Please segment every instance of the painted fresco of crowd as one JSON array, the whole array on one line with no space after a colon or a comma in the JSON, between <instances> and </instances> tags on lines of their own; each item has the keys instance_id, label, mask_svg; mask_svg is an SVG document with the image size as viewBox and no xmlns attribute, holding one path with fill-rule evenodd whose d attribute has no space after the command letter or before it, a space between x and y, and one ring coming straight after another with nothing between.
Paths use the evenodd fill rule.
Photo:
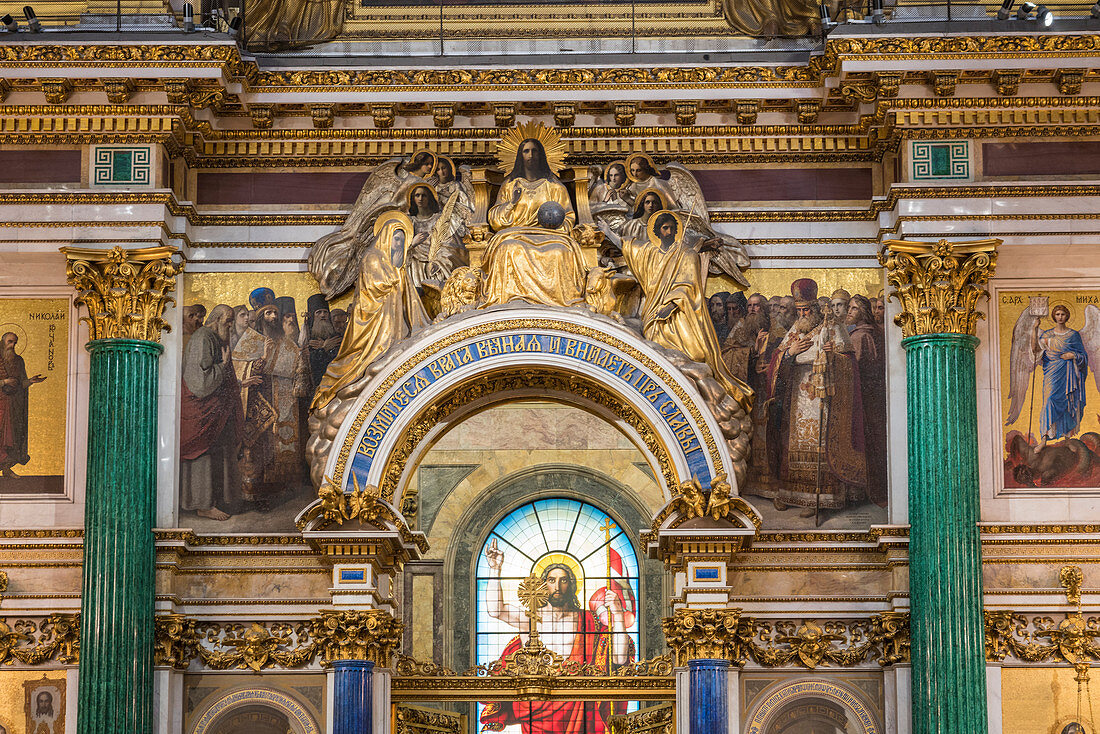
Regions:
<instances>
[{"instance_id":1,"label":"painted fresco of crowd","mask_svg":"<svg viewBox=\"0 0 1100 734\"><path fill-rule=\"evenodd\" d=\"M347 311L332 309L320 293L309 297L302 326L293 297L276 295L270 288L257 288L250 293L247 305L218 304L209 310L199 303L184 307L180 448L181 509L212 520L226 520L232 515L254 510L265 511L289 489L307 483L308 472L304 457L307 408L326 368L338 352L347 323Z\"/></svg>"},{"instance_id":2,"label":"painted fresco of crowd","mask_svg":"<svg viewBox=\"0 0 1100 734\"><path fill-rule=\"evenodd\" d=\"M838 289L827 296L819 295L816 281L804 277L792 283L790 296L719 292L709 298L708 309L722 348L722 359L731 372L754 389L754 424L747 494L770 498L778 511L798 508L798 516L822 521L825 512L871 503L886 505L886 421L884 300Z\"/></svg>"}]
</instances>

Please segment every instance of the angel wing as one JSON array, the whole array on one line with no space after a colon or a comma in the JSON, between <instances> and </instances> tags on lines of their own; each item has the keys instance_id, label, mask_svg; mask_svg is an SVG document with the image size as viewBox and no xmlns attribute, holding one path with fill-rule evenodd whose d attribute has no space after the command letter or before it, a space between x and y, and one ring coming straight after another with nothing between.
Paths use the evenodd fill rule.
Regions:
<instances>
[{"instance_id":1,"label":"angel wing","mask_svg":"<svg viewBox=\"0 0 1100 734\"><path fill-rule=\"evenodd\" d=\"M1009 366L1010 384L1010 408L1005 424L1010 425L1018 419L1024 406L1031 376L1035 369L1040 352L1033 340L1036 326L1041 318L1031 314L1031 309L1024 307L1014 326L1010 350ZM1086 325L1088 316L1086 310Z\"/></svg>"},{"instance_id":2,"label":"angel wing","mask_svg":"<svg viewBox=\"0 0 1100 734\"><path fill-rule=\"evenodd\" d=\"M371 244L370 224L381 210L393 206L393 197L403 183L396 171L403 159L391 158L374 169L367 178L343 226L338 230L317 240L311 249L308 261L309 271L317 281L321 291L329 299L335 298L352 286L358 271L359 255L363 249Z\"/></svg>"},{"instance_id":3,"label":"angel wing","mask_svg":"<svg viewBox=\"0 0 1100 734\"><path fill-rule=\"evenodd\" d=\"M1089 366L1091 367L1094 380L1098 390L1100 390L1100 308L1093 304L1087 304L1084 310L1085 325L1079 332L1087 354Z\"/></svg>"},{"instance_id":4,"label":"angel wing","mask_svg":"<svg viewBox=\"0 0 1100 734\"><path fill-rule=\"evenodd\" d=\"M693 174L681 164L673 162L668 164L666 168L669 174L668 183L680 209L687 213L690 217L699 219L709 227L710 223L704 194Z\"/></svg>"}]
</instances>

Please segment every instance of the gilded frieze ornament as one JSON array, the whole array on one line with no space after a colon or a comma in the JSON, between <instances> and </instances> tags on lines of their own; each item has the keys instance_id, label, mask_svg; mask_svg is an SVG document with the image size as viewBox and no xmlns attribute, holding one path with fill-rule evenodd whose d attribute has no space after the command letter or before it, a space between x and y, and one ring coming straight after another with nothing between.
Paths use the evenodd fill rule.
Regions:
<instances>
[{"instance_id":1,"label":"gilded frieze ornament","mask_svg":"<svg viewBox=\"0 0 1100 734\"><path fill-rule=\"evenodd\" d=\"M195 621L179 614L155 616L154 624L154 665L169 667L179 670L185 670L189 665L190 661L199 656L199 640L195 627Z\"/></svg>"},{"instance_id":2,"label":"gilded frieze ornament","mask_svg":"<svg viewBox=\"0 0 1100 734\"><path fill-rule=\"evenodd\" d=\"M196 623L196 632L211 646L199 645L197 649L200 658L207 667L217 670L237 669L258 671L272 667L295 668L309 664L316 656L317 643L309 641L309 632L305 626L286 623L264 623L254 622L248 626L241 624Z\"/></svg>"},{"instance_id":3,"label":"gilded frieze ornament","mask_svg":"<svg viewBox=\"0 0 1100 734\"><path fill-rule=\"evenodd\" d=\"M1055 76L1055 80L1061 94L1066 95L1077 95L1081 93L1085 71L1084 69L1059 69Z\"/></svg>"},{"instance_id":4,"label":"gilded frieze ornament","mask_svg":"<svg viewBox=\"0 0 1100 734\"><path fill-rule=\"evenodd\" d=\"M462 734L465 730L465 717L461 714L455 712L420 708L408 706L397 706L395 710L394 727L394 734L426 734L430 732L434 734Z\"/></svg>"},{"instance_id":5,"label":"gilded frieze ornament","mask_svg":"<svg viewBox=\"0 0 1100 734\"><path fill-rule=\"evenodd\" d=\"M674 652L678 666L686 666L691 659L723 659L739 664L744 660L744 645L738 634L741 620L741 609L697 609L683 608L675 611L673 616L664 618L662 625L668 647Z\"/></svg>"},{"instance_id":6,"label":"gilded frieze ornament","mask_svg":"<svg viewBox=\"0 0 1100 734\"><path fill-rule=\"evenodd\" d=\"M614 116L616 124L621 127L628 127L635 125L636 115L636 105L633 103L616 103L614 109Z\"/></svg>"},{"instance_id":7,"label":"gilded frieze ornament","mask_svg":"<svg viewBox=\"0 0 1100 734\"><path fill-rule=\"evenodd\" d=\"M928 83L937 97L955 96L957 83L959 75L957 71L930 71L928 74Z\"/></svg>"},{"instance_id":8,"label":"gilded frieze ornament","mask_svg":"<svg viewBox=\"0 0 1100 734\"><path fill-rule=\"evenodd\" d=\"M273 127L274 113L274 105L268 104L254 104L249 106L249 111L254 129L259 130L268 130Z\"/></svg>"},{"instance_id":9,"label":"gilded frieze ornament","mask_svg":"<svg viewBox=\"0 0 1100 734\"><path fill-rule=\"evenodd\" d=\"M1079 566L1068 565L1060 568L1059 581L1060 586L1065 589L1068 603L1080 606L1081 602L1081 588L1084 580L1083 571Z\"/></svg>"},{"instance_id":10,"label":"gilded frieze ornament","mask_svg":"<svg viewBox=\"0 0 1100 734\"><path fill-rule=\"evenodd\" d=\"M612 715L608 719L608 726L609 734L675 734L675 713L674 704L666 703L655 706L651 706L633 713Z\"/></svg>"},{"instance_id":11,"label":"gilded frieze ornament","mask_svg":"<svg viewBox=\"0 0 1100 734\"><path fill-rule=\"evenodd\" d=\"M677 102L675 105L675 117L678 125L685 126L691 126L695 125L698 111L698 103L694 102Z\"/></svg>"},{"instance_id":12,"label":"gilded frieze ornament","mask_svg":"<svg viewBox=\"0 0 1100 734\"><path fill-rule=\"evenodd\" d=\"M313 104L310 109L315 129L329 129L333 127L334 119L334 104Z\"/></svg>"},{"instance_id":13,"label":"gilded frieze ornament","mask_svg":"<svg viewBox=\"0 0 1100 734\"><path fill-rule=\"evenodd\" d=\"M186 78L174 78L162 80L168 103L175 105L184 105L188 103L188 97L190 89L190 80Z\"/></svg>"},{"instance_id":14,"label":"gilded frieze ornament","mask_svg":"<svg viewBox=\"0 0 1100 734\"><path fill-rule=\"evenodd\" d=\"M49 104L63 104L71 94L73 90L72 82L67 78L40 79L40 84L46 99Z\"/></svg>"},{"instance_id":15,"label":"gilded frieze ornament","mask_svg":"<svg viewBox=\"0 0 1100 734\"><path fill-rule=\"evenodd\" d=\"M393 127L395 119L396 109L394 104L371 104L370 111L375 127L379 129L388 129Z\"/></svg>"},{"instance_id":16,"label":"gilded frieze ornament","mask_svg":"<svg viewBox=\"0 0 1100 734\"><path fill-rule=\"evenodd\" d=\"M1002 242L998 238L954 243L944 239L934 243L894 240L885 241L879 255L879 262L887 268L888 282L897 289L889 297L899 299L903 311L895 317L895 323L902 327L904 336L944 333L974 335L977 319L985 316L977 310L978 300L989 293L984 289L995 269L997 249Z\"/></svg>"},{"instance_id":17,"label":"gilded frieze ornament","mask_svg":"<svg viewBox=\"0 0 1100 734\"><path fill-rule=\"evenodd\" d=\"M996 70L992 77L994 86L1000 96L1014 96L1018 94L1021 75L1020 70Z\"/></svg>"},{"instance_id":18,"label":"gilded frieze ornament","mask_svg":"<svg viewBox=\"0 0 1100 734\"><path fill-rule=\"evenodd\" d=\"M740 125L752 125L756 124L759 107L759 103L754 100L749 101L738 101L736 107L737 118Z\"/></svg>"},{"instance_id":19,"label":"gilded frieze ornament","mask_svg":"<svg viewBox=\"0 0 1100 734\"><path fill-rule=\"evenodd\" d=\"M453 104L439 103L432 105L432 110L433 122L436 128L441 129L448 129L454 126L455 109Z\"/></svg>"},{"instance_id":20,"label":"gilded frieze ornament","mask_svg":"<svg viewBox=\"0 0 1100 734\"><path fill-rule=\"evenodd\" d=\"M564 128L571 127L574 125L576 117L575 105L571 103L560 103L554 105L554 109L553 113L556 126Z\"/></svg>"},{"instance_id":21,"label":"gilded frieze ornament","mask_svg":"<svg viewBox=\"0 0 1100 734\"><path fill-rule=\"evenodd\" d=\"M370 660L380 667L390 667L393 656L400 644L403 624L384 611L372 609L366 610L327 611L310 621L310 635L319 649L324 664L337 660Z\"/></svg>"},{"instance_id":22,"label":"gilded frieze ornament","mask_svg":"<svg viewBox=\"0 0 1100 734\"><path fill-rule=\"evenodd\" d=\"M800 124L812 124L816 122L822 105L820 100L799 100L796 104L797 115Z\"/></svg>"},{"instance_id":23,"label":"gilded frieze ornament","mask_svg":"<svg viewBox=\"0 0 1100 734\"><path fill-rule=\"evenodd\" d=\"M11 82L6 79L0 79L0 102L4 102L9 94L11 90Z\"/></svg>"},{"instance_id":24,"label":"gilded frieze ornament","mask_svg":"<svg viewBox=\"0 0 1100 734\"><path fill-rule=\"evenodd\" d=\"M116 105L126 103L134 90L134 84L132 80L128 78L103 79L103 86L109 102Z\"/></svg>"},{"instance_id":25,"label":"gilded frieze ornament","mask_svg":"<svg viewBox=\"0 0 1100 734\"><path fill-rule=\"evenodd\" d=\"M175 290L175 278L183 269L183 263L173 260L178 250L173 247L159 247L124 250L120 247L108 250L63 247L61 251L66 255L68 281L78 292L76 303L88 307L89 316L81 319L89 323L92 340L115 338L159 341L162 330L170 328L162 318L166 306L175 301L169 296Z\"/></svg>"},{"instance_id":26,"label":"gilded frieze ornament","mask_svg":"<svg viewBox=\"0 0 1100 734\"><path fill-rule=\"evenodd\" d=\"M75 664L79 662L79 614L53 614L43 619L23 618L12 620L0 620L0 664L10 665L17 661L25 665L37 665L47 663Z\"/></svg>"},{"instance_id":27,"label":"gilded frieze ornament","mask_svg":"<svg viewBox=\"0 0 1100 734\"><path fill-rule=\"evenodd\" d=\"M892 72L876 72L873 77L876 83L878 96L881 98L897 98L899 93L902 76L900 73Z\"/></svg>"},{"instance_id":28,"label":"gilded frieze ornament","mask_svg":"<svg viewBox=\"0 0 1100 734\"><path fill-rule=\"evenodd\" d=\"M516 107L514 103L499 103L494 106L494 119L495 125L499 128L508 128L513 127L515 123Z\"/></svg>"},{"instance_id":29,"label":"gilded frieze ornament","mask_svg":"<svg viewBox=\"0 0 1100 734\"><path fill-rule=\"evenodd\" d=\"M1014 611L999 610L985 612L985 650L987 661L1002 661L1010 657L1026 662L1033 663L1052 661L1078 665L1100 660L1100 617L1084 617L1078 612L1069 614L1059 622L1048 616L1029 617Z\"/></svg>"}]
</instances>

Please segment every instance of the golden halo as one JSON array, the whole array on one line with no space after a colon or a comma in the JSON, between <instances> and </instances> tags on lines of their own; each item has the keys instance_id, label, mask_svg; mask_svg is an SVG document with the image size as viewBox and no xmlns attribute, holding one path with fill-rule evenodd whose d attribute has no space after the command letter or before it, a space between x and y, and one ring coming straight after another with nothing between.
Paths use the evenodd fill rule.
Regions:
<instances>
[{"instance_id":1,"label":"golden halo","mask_svg":"<svg viewBox=\"0 0 1100 734\"><path fill-rule=\"evenodd\" d=\"M652 214L647 222L646 230L648 235L649 242L654 245L659 246L661 243L661 239L657 234L655 230L656 221L659 216L666 213L672 215L677 224L677 231L676 238L681 239L685 233L683 221L675 212L668 210L661 210Z\"/></svg>"},{"instance_id":2,"label":"golden halo","mask_svg":"<svg viewBox=\"0 0 1100 734\"><path fill-rule=\"evenodd\" d=\"M405 202L405 212L410 211L413 204L412 198L414 193L418 188L423 187L428 188L436 202L437 208L439 205L439 195L434 186L422 180L418 180L408 185L403 197L399 196L399 199L403 198Z\"/></svg>"},{"instance_id":3,"label":"golden halo","mask_svg":"<svg viewBox=\"0 0 1100 734\"><path fill-rule=\"evenodd\" d=\"M634 200L635 202L635 211L646 196L652 193L657 195L662 205L662 210L670 210L670 203L666 194L658 187L652 186L644 189L638 193Z\"/></svg>"},{"instance_id":4,"label":"golden halo","mask_svg":"<svg viewBox=\"0 0 1100 734\"><path fill-rule=\"evenodd\" d=\"M10 322L0 325L0 337L9 332L16 334L17 340L16 355L22 355L26 348L28 342L26 333L22 326L16 323Z\"/></svg>"},{"instance_id":5,"label":"golden halo","mask_svg":"<svg viewBox=\"0 0 1100 734\"><path fill-rule=\"evenodd\" d=\"M431 156L432 164L431 168L423 178L427 178L434 174L438 165L438 160L439 156L426 148L423 148L414 150L407 160L412 161L415 157L421 153L427 153Z\"/></svg>"},{"instance_id":6,"label":"golden halo","mask_svg":"<svg viewBox=\"0 0 1100 734\"><path fill-rule=\"evenodd\" d=\"M559 563L568 567L573 572L576 583L576 593L581 595L584 591L585 576L580 562L572 556L563 552L558 551L546 554L537 560L533 566L531 573L541 579L544 570L552 564Z\"/></svg>"},{"instance_id":7,"label":"golden halo","mask_svg":"<svg viewBox=\"0 0 1100 734\"><path fill-rule=\"evenodd\" d=\"M630 162L638 158L641 158L646 160L652 170L657 171L657 167L652 157L644 153L633 153L625 159L627 177L630 181L638 183L642 182L640 179L634 178L630 172Z\"/></svg>"},{"instance_id":8,"label":"golden halo","mask_svg":"<svg viewBox=\"0 0 1100 734\"><path fill-rule=\"evenodd\" d=\"M548 128L540 122L528 121L504 132L497 146L496 156L502 171L509 173L514 166L522 141L529 139L539 140L544 149L548 165L551 171L556 174L564 167L566 148L559 135L554 129Z\"/></svg>"},{"instance_id":9,"label":"golden halo","mask_svg":"<svg viewBox=\"0 0 1100 734\"><path fill-rule=\"evenodd\" d=\"M1069 315L1067 319L1067 324L1073 317L1074 313L1070 303L1068 301L1060 300L1052 300L1048 302L1048 315L1045 317L1053 321L1053 312L1056 307L1060 306L1066 309Z\"/></svg>"},{"instance_id":10,"label":"golden halo","mask_svg":"<svg viewBox=\"0 0 1100 734\"><path fill-rule=\"evenodd\" d=\"M406 240L412 237L414 229L413 223L407 214L398 210L391 210L385 212L379 216L375 222L373 230L375 238L379 237L385 225L392 221L396 220L405 231Z\"/></svg>"}]
</instances>

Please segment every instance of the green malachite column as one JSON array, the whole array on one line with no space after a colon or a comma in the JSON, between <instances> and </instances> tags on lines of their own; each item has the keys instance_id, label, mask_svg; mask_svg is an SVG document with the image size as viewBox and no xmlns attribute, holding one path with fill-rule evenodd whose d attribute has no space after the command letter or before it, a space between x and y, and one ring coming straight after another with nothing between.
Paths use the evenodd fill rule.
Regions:
<instances>
[{"instance_id":1,"label":"green malachite column","mask_svg":"<svg viewBox=\"0 0 1100 734\"><path fill-rule=\"evenodd\" d=\"M909 551L912 681L912 730L914 734L980 734L988 730L985 670L981 548L979 534L979 492L975 366L977 303L994 268L998 240L932 244L888 240L880 256L904 310L895 320L903 329L906 354L910 534Z\"/></svg>"},{"instance_id":2,"label":"green malachite column","mask_svg":"<svg viewBox=\"0 0 1100 734\"><path fill-rule=\"evenodd\" d=\"M78 302L87 305L91 327L89 408L77 728L79 734L114 732L146 734L152 732L155 548L153 532L156 510L157 406L161 317L179 267L171 263L172 248L103 251L66 248L69 282L78 289Z\"/></svg>"}]
</instances>

